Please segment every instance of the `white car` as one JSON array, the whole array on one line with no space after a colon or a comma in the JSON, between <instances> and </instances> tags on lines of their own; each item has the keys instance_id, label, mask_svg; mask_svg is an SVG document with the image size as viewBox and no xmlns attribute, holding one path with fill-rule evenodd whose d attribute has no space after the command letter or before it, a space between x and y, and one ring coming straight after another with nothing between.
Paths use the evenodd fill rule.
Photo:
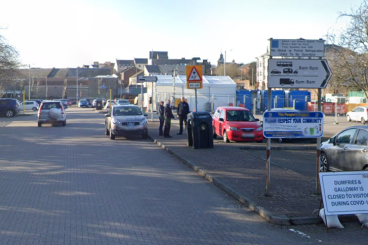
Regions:
<instances>
[{"instance_id":1,"label":"white car","mask_svg":"<svg viewBox=\"0 0 368 245\"><path fill-rule=\"evenodd\" d=\"M25 106L25 110L30 110L37 111L39 108L39 104L35 101L26 101L24 102L20 102L19 109L22 110L23 110L23 105Z\"/></svg>"},{"instance_id":2,"label":"white car","mask_svg":"<svg viewBox=\"0 0 368 245\"><path fill-rule=\"evenodd\" d=\"M362 123L363 124L365 124L366 121L368 121L368 107L360 106L359 106L350 111L346 114L347 120L348 121L358 121Z\"/></svg>"}]
</instances>

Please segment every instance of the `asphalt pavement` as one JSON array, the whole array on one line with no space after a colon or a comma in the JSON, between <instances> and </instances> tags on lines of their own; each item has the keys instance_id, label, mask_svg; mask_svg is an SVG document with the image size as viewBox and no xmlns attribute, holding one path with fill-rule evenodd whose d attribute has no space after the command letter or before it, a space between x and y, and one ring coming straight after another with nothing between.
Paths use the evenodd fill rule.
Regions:
<instances>
[{"instance_id":1,"label":"asphalt pavement","mask_svg":"<svg viewBox=\"0 0 368 245\"><path fill-rule=\"evenodd\" d=\"M296 224L314 224L320 221L317 210L321 207L321 198L316 182L317 170L317 143L297 142L280 143L272 140L271 149L270 185L266 194L266 139L263 143L243 142L224 143L221 138L215 139L213 148L194 149L187 145L187 134L177 135L179 131L178 120L173 120L170 134L174 138L166 138L159 136L158 131L159 122L154 113L153 119L148 112L149 130L149 136L151 140L217 186L249 208L270 222L283 225ZM331 116L325 118L323 141L351 124L345 121L345 117L336 118ZM343 222L358 221L355 216L347 215L339 218ZM301 170L309 167L309 172Z\"/></svg>"}]
</instances>

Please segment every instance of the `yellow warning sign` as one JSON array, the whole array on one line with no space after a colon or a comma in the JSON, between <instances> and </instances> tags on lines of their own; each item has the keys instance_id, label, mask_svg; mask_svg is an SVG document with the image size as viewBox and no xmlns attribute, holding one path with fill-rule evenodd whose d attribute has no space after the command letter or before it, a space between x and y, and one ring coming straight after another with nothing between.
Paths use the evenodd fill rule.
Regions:
<instances>
[{"instance_id":1,"label":"yellow warning sign","mask_svg":"<svg viewBox=\"0 0 368 245\"><path fill-rule=\"evenodd\" d=\"M197 65L193 66L188 66L186 67L187 85L187 89L199 89L203 88L202 79L203 70L202 65Z\"/></svg>"}]
</instances>

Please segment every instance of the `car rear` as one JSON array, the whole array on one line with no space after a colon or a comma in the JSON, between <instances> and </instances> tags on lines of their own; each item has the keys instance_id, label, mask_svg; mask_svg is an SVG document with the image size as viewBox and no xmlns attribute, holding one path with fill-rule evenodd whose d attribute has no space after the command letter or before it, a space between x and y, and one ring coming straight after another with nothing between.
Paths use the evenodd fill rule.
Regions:
<instances>
[{"instance_id":1,"label":"car rear","mask_svg":"<svg viewBox=\"0 0 368 245\"><path fill-rule=\"evenodd\" d=\"M50 124L57 123L61 123L64 127L66 124L66 115L65 110L61 102L59 101L54 101L50 102L43 102L38 112L38 127L40 127L45 123L52 123Z\"/></svg>"}]
</instances>

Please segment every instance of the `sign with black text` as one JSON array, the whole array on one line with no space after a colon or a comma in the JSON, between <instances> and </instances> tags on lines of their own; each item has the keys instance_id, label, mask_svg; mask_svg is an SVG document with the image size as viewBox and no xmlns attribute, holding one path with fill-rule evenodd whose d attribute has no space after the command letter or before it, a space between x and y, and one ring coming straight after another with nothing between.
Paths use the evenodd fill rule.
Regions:
<instances>
[{"instance_id":1,"label":"sign with black text","mask_svg":"<svg viewBox=\"0 0 368 245\"><path fill-rule=\"evenodd\" d=\"M364 171L350 171L348 172L323 172L319 173L323 200L325 209L326 215L359 214L364 213L368 213L368 172Z\"/></svg>"},{"instance_id":2,"label":"sign with black text","mask_svg":"<svg viewBox=\"0 0 368 245\"><path fill-rule=\"evenodd\" d=\"M324 40L315 40L293 39L271 39L270 42L270 56L291 57L324 57Z\"/></svg>"}]
</instances>

